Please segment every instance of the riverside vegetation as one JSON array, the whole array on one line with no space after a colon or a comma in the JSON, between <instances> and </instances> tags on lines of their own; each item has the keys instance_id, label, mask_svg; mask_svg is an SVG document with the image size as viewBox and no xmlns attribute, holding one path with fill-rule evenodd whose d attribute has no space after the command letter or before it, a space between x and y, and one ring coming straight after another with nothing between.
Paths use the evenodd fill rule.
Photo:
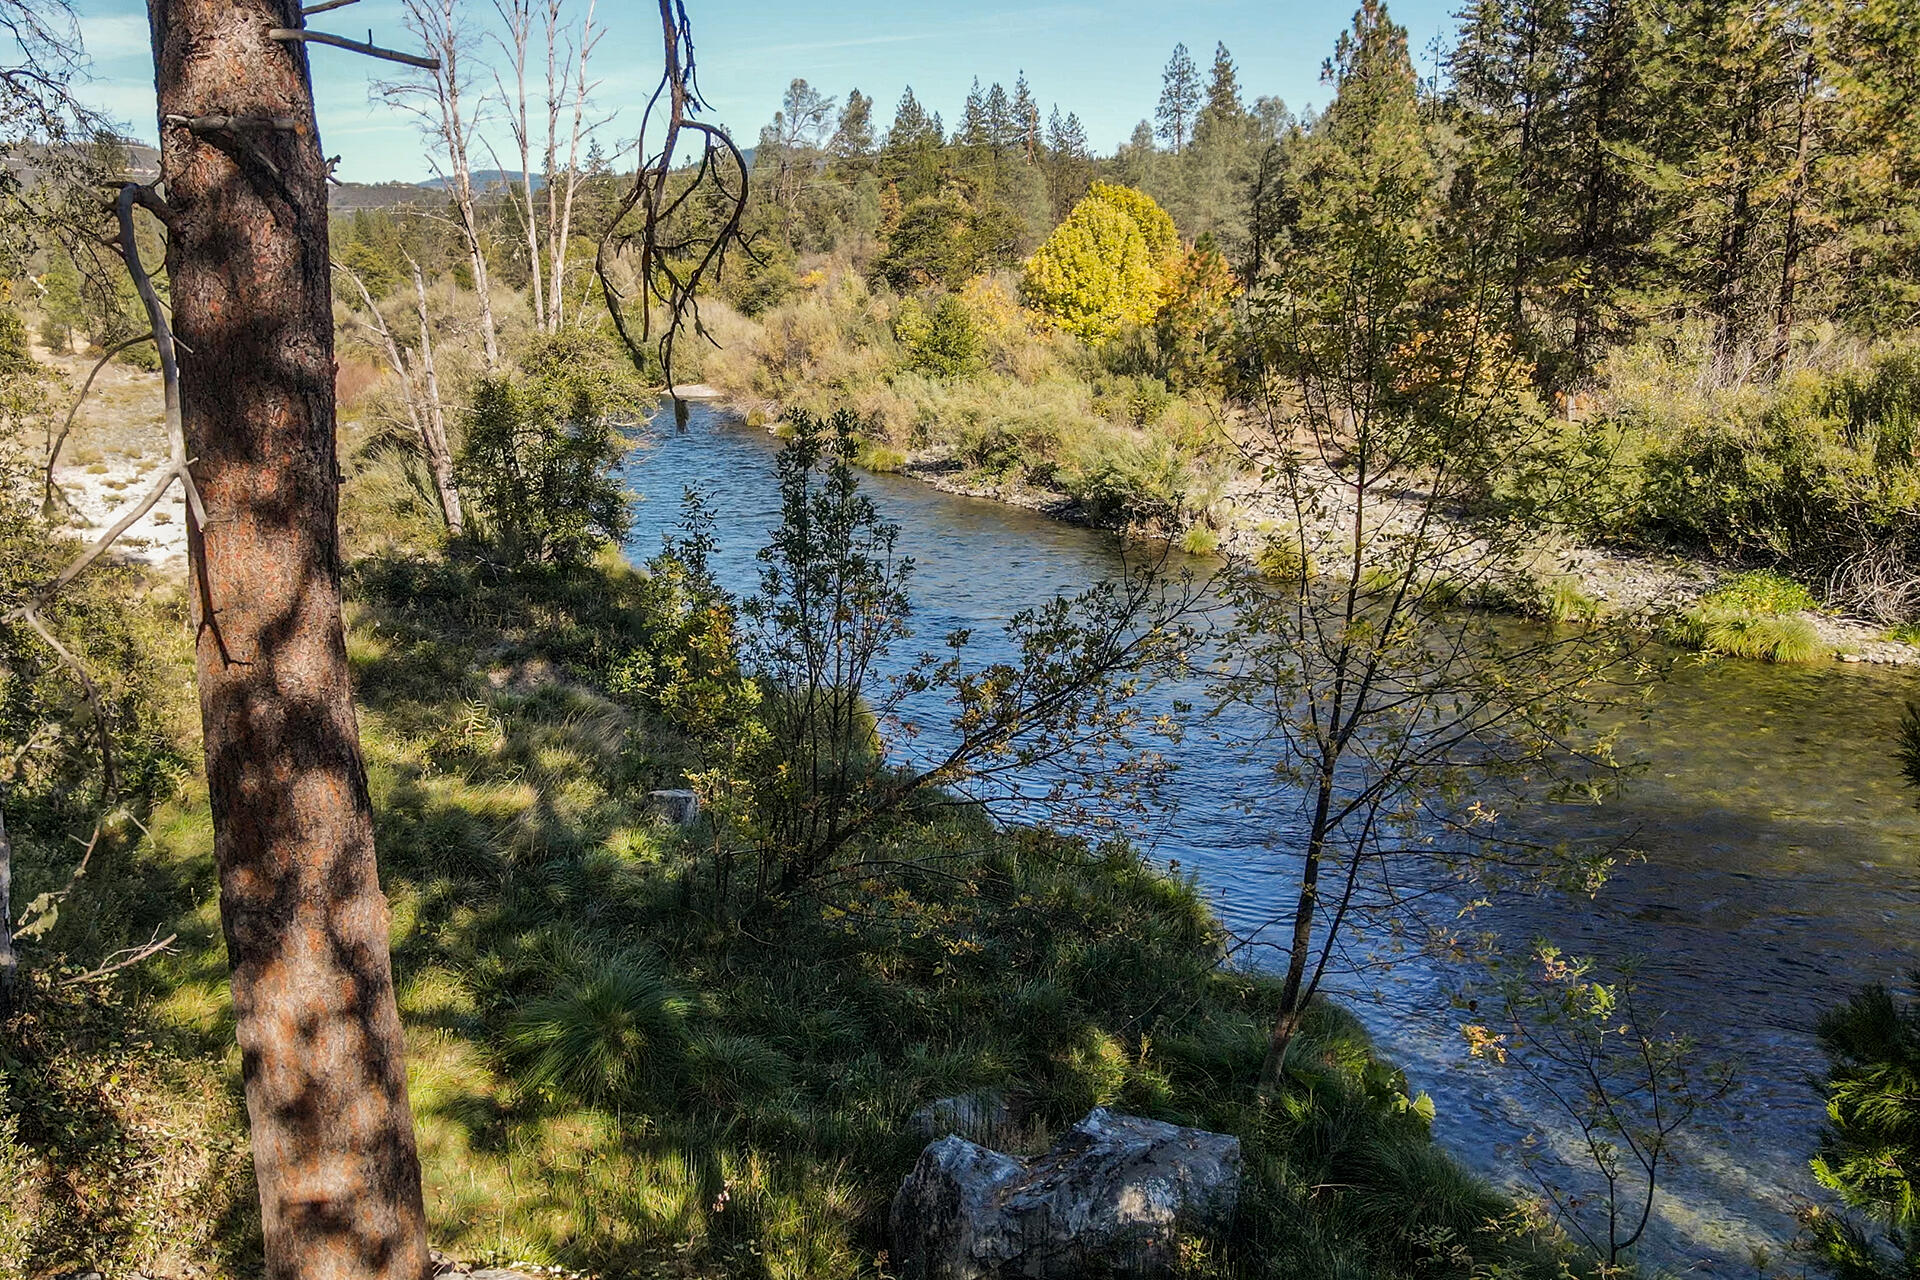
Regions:
<instances>
[{"instance_id":1,"label":"riverside vegetation","mask_svg":"<svg viewBox=\"0 0 1920 1280\"><path fill-rule=\"evenodd\" d=\"M647 811L646 791L723 756L740 772L738 803L771 810L790 800L736 748L744 722L775 725L727 655L727 609L686 594L698 577L699 534L640 574L604 554L534 554L535 540L446 546L433 531L430 489L411 490L400 459L362 453L344 517L358 547L349 579L349 638L394 930L395 960L435 1244L461 1257L549 1262L613 1274L844 1276L881 1273L885 1204L922 1142L905 1123L919 1102L966 1089L996 1088L1018 1102L1035 1145L1097 1103L1227 1130L1246 1140L1251 1184L1234 1236L1190 1245L1186 1274L1463 1274L1476 1264L1556 1275L1575 1255L1430 1143L1426 1115L1349 1017L1322 1003L1310 1011L1276 1102L1255 1095L1272 984L1219 966L1221 932L1192 885L1147 866L1130 848L992 824L925 791L858 834L795 895L722 880L707 835L664 826ZM102 781L82 743L62 741L59 770L35 758L8 789L19 888L59 895L57 916L27 939L29 1000L8 1031L5 1077L6 1267L29 1274L68 1265L245 1275L258 1260L204 790L185 764L192 744L138 674L182 659L175 601L160 591L133 646L103 636L87 656L132 690L111 715L122 760L143 740L159 763L125 775L84 868L67 836L87 830ZM89 961L158 933L177 937L172 953L112 975L81 977Z\"/></svg>"}]
</instances>

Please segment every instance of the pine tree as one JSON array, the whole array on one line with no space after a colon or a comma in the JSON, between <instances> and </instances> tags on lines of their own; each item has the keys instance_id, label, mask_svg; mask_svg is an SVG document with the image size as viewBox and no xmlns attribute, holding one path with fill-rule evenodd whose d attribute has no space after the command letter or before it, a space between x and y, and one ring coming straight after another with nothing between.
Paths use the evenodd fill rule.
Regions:
<instances>
[{"instance_id":1,"label":"pine tree","mask_svg":"<svg viewBox=\"0 0 1920 1280\"><path fill-rule=\"evenodd\" d=\"M1025 162L1029 165L1039 164L1043 143L1039 110L1022 70L1017 76L1012 102L1013 121Z\"/></svg>"},{"instance_id":2,"label":"pine tree","mask_svg":"<svg viewBox=\"0 0 1920 1280\"><path fill-rule=\"evenodd\" d=\"M896 109L893 122L879 157L882 176L895 186L902 207L938 192L943 182L946 165L942 124L938 115L927 113L908 85Z\"/></svg>"},{"instance_id":3,"label":"pine tree","mask_svg":"<svg viewBox=\"0 0 1920 1280\"><path fill-rule=\"evenodd\" d=\"M1182 151L1190 139L1195 118L1201 102L1201 88L1197 72L1185 45L1177 44L1163 72L1163 87L1156 111L1158 134L1176 152Z\"/></svg>"},{"instance_id":4,"label":"pine tree","mask_svg":"<svg viewBox=\"0 0 1920 1280\"><path fill-rule=\"evenodd\" d=\"M1241 99L1236 70L1227 47L1222 43L1217 43L1205 104L1194 126L1194 142L1198 145L1237 141L1247 121L1246 107Z\"/></svg>"},{"instance_id":5,"label":"pine tree","mask_svg":"<svg viewBox=\"0 0 1920 1280\"><path fill-rule=\"evenodd\" d=\"M872 114L873 100L854 87L849 93L840 114L828 148L838 170L844 172L861 170L874 149Z\"/></svg>"},{"instance_id":6,"label":"pine tree","mask_svg":"<svg viewBox=\"0 0 1920 1280\"><path fill-rule=\"evenodd\" d=\"M1094 173L1093 160L1084 129L1076 114L1070 113L1063 119L1056 104L1049 118L1046 149L1047 163L1047 193L1054 223L1063 220L1086 191Z\"/></svg>"}]
</instances>

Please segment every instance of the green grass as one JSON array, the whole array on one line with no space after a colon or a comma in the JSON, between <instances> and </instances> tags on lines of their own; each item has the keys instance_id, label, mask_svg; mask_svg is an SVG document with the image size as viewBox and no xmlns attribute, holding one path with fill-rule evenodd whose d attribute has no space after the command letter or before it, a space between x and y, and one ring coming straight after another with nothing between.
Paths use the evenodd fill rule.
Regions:
<instances>
[{"instance_id":1,"label":"green grass","mask_svg":"<svg viewBox=\"0 0 1920 1280\"><path fill-rule=\"evenodd\" d=\"M1221 928L1193 883L1166 876L1120 845L1100 848L1038 830L993 828L963 809L878 830L859 853L896 865L886 874L856 872L787 907L738 922L716 908L700 840L647 817L645 791L679 782L687 747L606 695L601 674L648 630L646 580L612 562L579 573L499 577L479 565L394 555L361 562L349 577L349 643L371 784L434 1245L460 1258L554 1264L612 1275L879 1278L889 1198L922 1147L907 1120L924 1101L984 1088L1010 1099L1035 1150L1095 1104L1241 1134L1251 1176L1238 1226L1226 1240L1189 1242L1182 1274L1263 1277L1555 1275L1568 1255L1544 1236L1512 1226L1509 1205L1430 1143L1425 1116L1348 1015L1322 1005L1290 1056L1288 1090L1268 1107L1253 1092L1276 990L1267 980L1219 968ZM48 1052L69 1076L43 1089L20 1184L53 1185L61 1116L94 1116L93 1124L150 1158L139 1179L104 1179L93 1208L36 1209L55 1219L21 1267L106 1258L121 1266L247 1274L257 1259L204 791L191 785L90 876L71 910L92 944L161 926L182 936L178 954L130 974L113 1011L63 1013L73 1034L105 1017L117 1029L83 1054ZM131 1215L106 1202L158 1187ZM160 1118L165 1142L136 1127Z\"/></svg>"},{"instance_id":2,"label":"green grass","mask_svg":"<svg viewBox=\"0 0 1920 1280\"><path fill-rule=\"evenodd\" d=\"M1581 590L1577 577L1557 576L1541 585L1537 606L1538 615L1554 625L1587 624L1596 620L1601 612L1601 603Z\"/></svg>"},{"instance_id":3,"label":"green grass","mask_svg":"<svg viewBox=\"0 0 1920 1280\"><path fill-rule=\"evenodd\" d=\"M1771 571L1752 571L1733 576L1665 626L1665 637L1676 645L1722 656L1786 664L1803 664L1818 661L1826 652L1812 623L1796 614L1815 608L1812 594L1802 585Z\"/></svg>"}]
</instances>

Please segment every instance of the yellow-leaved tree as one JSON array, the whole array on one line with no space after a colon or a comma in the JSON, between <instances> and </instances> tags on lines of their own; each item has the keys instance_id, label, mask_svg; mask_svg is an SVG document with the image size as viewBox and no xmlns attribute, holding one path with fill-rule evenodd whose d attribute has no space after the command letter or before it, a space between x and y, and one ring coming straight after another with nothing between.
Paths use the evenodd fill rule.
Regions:
<instances>
[{"instance_id":1,"label":"yellow-leaved tree","mask_svg":"<svg viewBox=\"0 0 1920 1280\"><path fill-rule=\"evenodd\" d=\"M1164 302L1169 263L1175 261L1179 240L1171 218L1147 194L1128 188L1097 182L1027 262L1021 291L1026 305L1043 321L1094 343L1111 337L1127 325L1151 323Z\"/></svg>"}]
</instances>

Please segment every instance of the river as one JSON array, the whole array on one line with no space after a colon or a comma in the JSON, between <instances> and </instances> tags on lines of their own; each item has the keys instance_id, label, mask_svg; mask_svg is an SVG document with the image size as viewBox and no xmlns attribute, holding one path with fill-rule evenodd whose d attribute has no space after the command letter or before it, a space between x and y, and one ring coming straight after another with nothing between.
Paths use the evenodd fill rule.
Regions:
<instances>
[{"instance_id":1,"label":"river","mask_svg":"<svg viewBox=\"0 0 1920 1280\"><path fill-rule=\"evenodd\" d=\"M1650 716L1626 725L1621 753L1642 763L1623 796L1595 809L1556 808L1552 819L1566 837L1632 832L1645 861L1619 869L1595 900L1530 900L1500 908L1493 926L1513 944L1548 935L1570 952L1612 962L1638 959L1645 997L1738 1071L1737 1089L1687 1141L1684 1164L1667 1180L1642 1258L1668 1267L1747 1272L1758 1249L1784 1264L1795 1199L1813 1193L1807 1164L1824 1111L1813 1081L1823 1064L1811 1031L1817 1016L1867 980L1897 981L1920 960L1920 819L1892 761L1891 740L1905 698L1920 698L1920 678L1890 670L1835 664L1799 668L1685 661L1658 691ZM865 478L884 516L900 526L898 550L914 560L915 637L900 657L965 626L986 644L1016 610L1115 574L1121 562L1116 538L987 501L957 497L897 476ZM1437 1107L1435 1136L1466 1163L1500 1180L1514 1176L1510 1147L1550 1114L1514 1074L1468 1057L1449 996L1458 975L1419 957L1366 979L1344 978L1338 992ZM679 519L679 494L690 484L706 492L718 518L717 573L731 590L748 591L758 578L754 556L778 517L773 438L696 404L682 430L664 413L623 474L641 500L627 550L636 561L652 556ZM1142 835L1151 855L1195 873L1228 927L1242 933L1276 914L1289 872L1269 851L1270 831L1236 801L1258 780L1209 734L1191 732L1175 751L1174 814ZM1565 1144L1567 1132L1547 1125L1546 1145Z\"/></svg>"}]
</instances>

